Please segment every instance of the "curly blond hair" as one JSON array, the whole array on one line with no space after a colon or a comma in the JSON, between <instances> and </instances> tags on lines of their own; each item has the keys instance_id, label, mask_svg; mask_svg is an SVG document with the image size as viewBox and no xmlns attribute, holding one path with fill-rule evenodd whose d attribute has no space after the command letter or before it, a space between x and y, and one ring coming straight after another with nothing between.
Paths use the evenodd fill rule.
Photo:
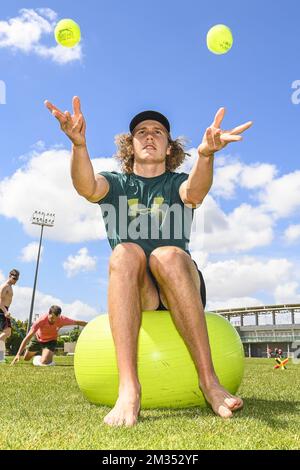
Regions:
<instances>
[{"instance_id":1,"label":"curly blond hair","mask_svg":"<svg viewBox=\"0 0 300 470\"><path fill-rule=\"evenodd\" d=\"M121 166L122 172L127 173L132 173L133 171L134 158L133 145L133 138L132 134L128 133L123 133L115 136L115 143L117 147L117 152L114 156L119 162ZM190 154L186 153L184 149L185 144L187 139L180 137L174 140L172 140L170 135L168 135L168 142L171 147L171 152L166 158L166 171L175 171L183 162L187 156L190 156Z\"/></svg>"}]
</instances>

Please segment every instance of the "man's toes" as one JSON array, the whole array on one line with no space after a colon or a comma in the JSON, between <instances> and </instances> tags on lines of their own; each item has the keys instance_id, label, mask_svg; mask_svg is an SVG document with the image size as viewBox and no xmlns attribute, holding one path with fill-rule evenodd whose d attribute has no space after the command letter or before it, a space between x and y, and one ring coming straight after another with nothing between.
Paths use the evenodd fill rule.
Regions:
<instances>
[{"instance_id":1,"label":"man's toes","mask_svg":"<svg viewBox=\"0 0 300 470\"><path fill-rule=\"evenodd\" d=\"M223 405L220 405L218 409L218 414L223 418L228 418L232 417L232 413L229 408Z\"/></svg>"},{"instance_id":2,"label":"man's toes","mask_svg":"<svg viewBox=\"0 0 300 470\"><path fill-rule=\"evenodd\" d=\"M132 427L136 424L136 420L132 419L129 419L131 420L127 420L125 423L125 426L128 427Z\"/></svg>"},{"instance_id":3,"label":"man's toes","mask_svg":"<svg viewBox=\"0 0 300 470\"><path fill-rule=\"evenodd\" d=\"M237 405L238 400L236 398L232 397L226 397L224 400L225 404L227 405L229 409L232 409L236 407Z\"/></svg>"},{"instance_id":4,"label":"man's toes","mask_svg":"<svg viewBox=\"0 0 300 470\"><path fill-rule=\"evenodd\" d=\"M103 420L105 424L106 424L110 426L114 426L114 420L115 422L114 416L110 413L106 416L105 416L104 420Z\"/></svg>"},{"instance_id":5,"label":"man's toes","mask_svg":"<svg viewBox=\"0 0 300 470\"><path fill-rule=\"evenodd\" d=\"M238 399L236 405L234 408L236 410L241 409L243 406L243 400L239 398Z\"/></svg>"},{"instance_id":6,"label":"man's toes","mask_svg":"<svg viewBox=\"0 0 300 470\"><path fill-rule=\"evenodd\" d=\"M117 427L122 425L122 421L118 419L112 419L110 422L110 426L113 427Z\"/></svg>"},{"instance_id":7,"label":"man's toes","mask_svg":"<svg viewBox=\"0 0 300 470\"><path fill-rule=\"evenodd\" d=\"M235 410L241 408L243 404L242 400L238 397L226 397L224 401L226 405L227 405L230 410Z\"/></svg>"},{"instance_id":8,"label":"man's toes","mask_svg":"<svg viewBox=\"0 0 300 470\"><path fill-rule=\"evenodd\" d=\"M110 419L106 417L106 419L105 417L103 421L106 425L110 425Z\"/></svg>"},{"instance_id":9,"label":"man's toes","mask_svg":"<svg viewBox=\"0 0 300 470\"><path fill-rule=\"evenodd\" d=\"M103 422L106 424L108 424L109 419L106 415L103 419Z\"/></svg>"}]
</instances>

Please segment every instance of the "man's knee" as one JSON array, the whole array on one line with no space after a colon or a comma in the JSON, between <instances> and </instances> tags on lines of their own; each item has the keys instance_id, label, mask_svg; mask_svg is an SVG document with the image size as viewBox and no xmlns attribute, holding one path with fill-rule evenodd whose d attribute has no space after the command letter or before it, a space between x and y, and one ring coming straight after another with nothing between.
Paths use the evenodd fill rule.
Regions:
<instances>
[{"instance_id":1,"label":"man's knee","mask_svg":"<svg viewBox=\"0 0 300 470\"><path fill-rule=\"evenodd\" d=\"M118 271L120 272L125 271L129 274L131 272L137 272L141 270L146 269L146 256L144 252L140 246L134 243L122 243L117 245L114 249L110 258L109 267L110 272L113 271Z\"/></svg>"},{"instance_id":2,"label":"man's knee","mask_svg":"<svg viewBox=\"0 0 300 470\"><path fill-rule=\"evenodd\" d=\"M41 365L42 364L47 365L51 363L53 361L54 351L48 350L47 349L46 353L44 349L41 359L40 360Z\"/></svg>"},{"instance_id":3,"label":"man's knee","mask_svg":"<svg viewBox=\"0 0 300 470\"><path fill-rule=\"evenodd\" d=\"M24 361L28 361L32 358L32 354L29 353L29 351L26 351L23 357Z\"/></svg>"},{"instance_id":4,"label":"man's knee","mask_svg":"<svg viewBox=\"0 0 300 470\"><path fill-rule=\"evenodd\" d=\"M154 250L151 254L149 260L149 265L152 271L162 276L167 276L168 278L174 274L178 275L178 271L188 265L190 258L188 254L183 250L179 248L174 246L168 247L160 247Z\"/></svg>"}]
</instances>

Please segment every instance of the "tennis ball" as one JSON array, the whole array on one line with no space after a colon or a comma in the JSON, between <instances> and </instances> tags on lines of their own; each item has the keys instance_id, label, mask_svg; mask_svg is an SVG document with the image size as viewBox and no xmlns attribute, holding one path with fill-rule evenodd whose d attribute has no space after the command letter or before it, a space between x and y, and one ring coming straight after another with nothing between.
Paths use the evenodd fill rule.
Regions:
<instances>
[{"instance_id":1,"label":"tennis ball","mask_svg":"<svg viewBox=\"0 0 300 470\"><path fill-rule=\"evenodd\" d=\"M227 26L222 24L219 24L214 26L208 31L207 36L207 46L210 51L216 54L224 54L228 52L231 48L233 43L233 38L231 30Z\"/></svg>"},{"instance_id":2,"label":"tennis ball","mask_svg":"<svg viewBox=\"0 0 300 470\"><path fill-rule=\"evenodd\" d=\"M79 25L71 19L63 19L57 23L54 33L56 41L60 44L65 47L71 48L77 45L81 38L81 33Z\"/></svg>"}]
</instances>

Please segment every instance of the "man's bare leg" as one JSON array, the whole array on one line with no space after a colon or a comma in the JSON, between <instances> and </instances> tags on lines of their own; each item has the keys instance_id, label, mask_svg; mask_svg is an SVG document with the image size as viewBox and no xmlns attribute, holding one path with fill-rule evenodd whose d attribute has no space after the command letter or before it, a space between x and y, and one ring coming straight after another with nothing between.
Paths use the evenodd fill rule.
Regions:
<instances>
[{"instance_id":1,"label":"man's bare leg","mask_svg":"<svg viewBox=\"0 0 300 470\"><path fill-rule=\"evenodd\" d=\"M46 365L51 364L53 360L54 352L46 348L44 348L42 352L42 354L40 362L42 365Z\"/></svg>"},{"instance_id":2,"label":"man's bare leg","mask_svg":"<svg viewBox=\"0 0 300 470\"><path fill-rule=\"evenodd\" d=\"M37 353L38 352L30 351L26 350L24 355L23 357L24 361L30 361Z\"/></svg>"},{"instance_id":3,"label":"man's bare leg","mask_svg":"<svg viewBox=\"0 0 300 470\"><path fill-rule=\"evenodd\" d=\"M5 343L6 339L8 339L11 335L11 328L9 327L7 328L5 328L0 334L0 341L4 341Z\"/></svg>"},{"instance_id":4,"label":"man's bare leg","mask_svg":"<svg viewBox=\"0 0 300 470\"><path fill-rule=\"evenodd\" d=\"M156 309L159 301L156 289L146 271L146 257L142 249L134 243L121 243L115 248L111 256L110 261L108 296L108 305L110 324L115 345L119 375L119 397L114 407L104 419L105 423L111 426L132 426L136 424L140 408L140 399L141 389L137 372L137 350L138 338L141 322L141 315L142 309Z\"/></svg>"},{"instance_id":5,"label":"man's bare leg","mask_svg":"<svg viewBox=\"0 0 300 470\"><path fill-rule=\"evenodd\" d=\"M222 387L215 373L212 361L204 312L200 296L200 279L196 268L190 256L178 247L160 247L153 251L150 257L150 267L160 286L162 302L170 311L175 324L186 344L194 361L199 377L199 385L206 399L210 404L215 413L225 418L232 417L232 412L243 406L243 401L238 397L232 395Z\"/></svg>"}]
</instances>

